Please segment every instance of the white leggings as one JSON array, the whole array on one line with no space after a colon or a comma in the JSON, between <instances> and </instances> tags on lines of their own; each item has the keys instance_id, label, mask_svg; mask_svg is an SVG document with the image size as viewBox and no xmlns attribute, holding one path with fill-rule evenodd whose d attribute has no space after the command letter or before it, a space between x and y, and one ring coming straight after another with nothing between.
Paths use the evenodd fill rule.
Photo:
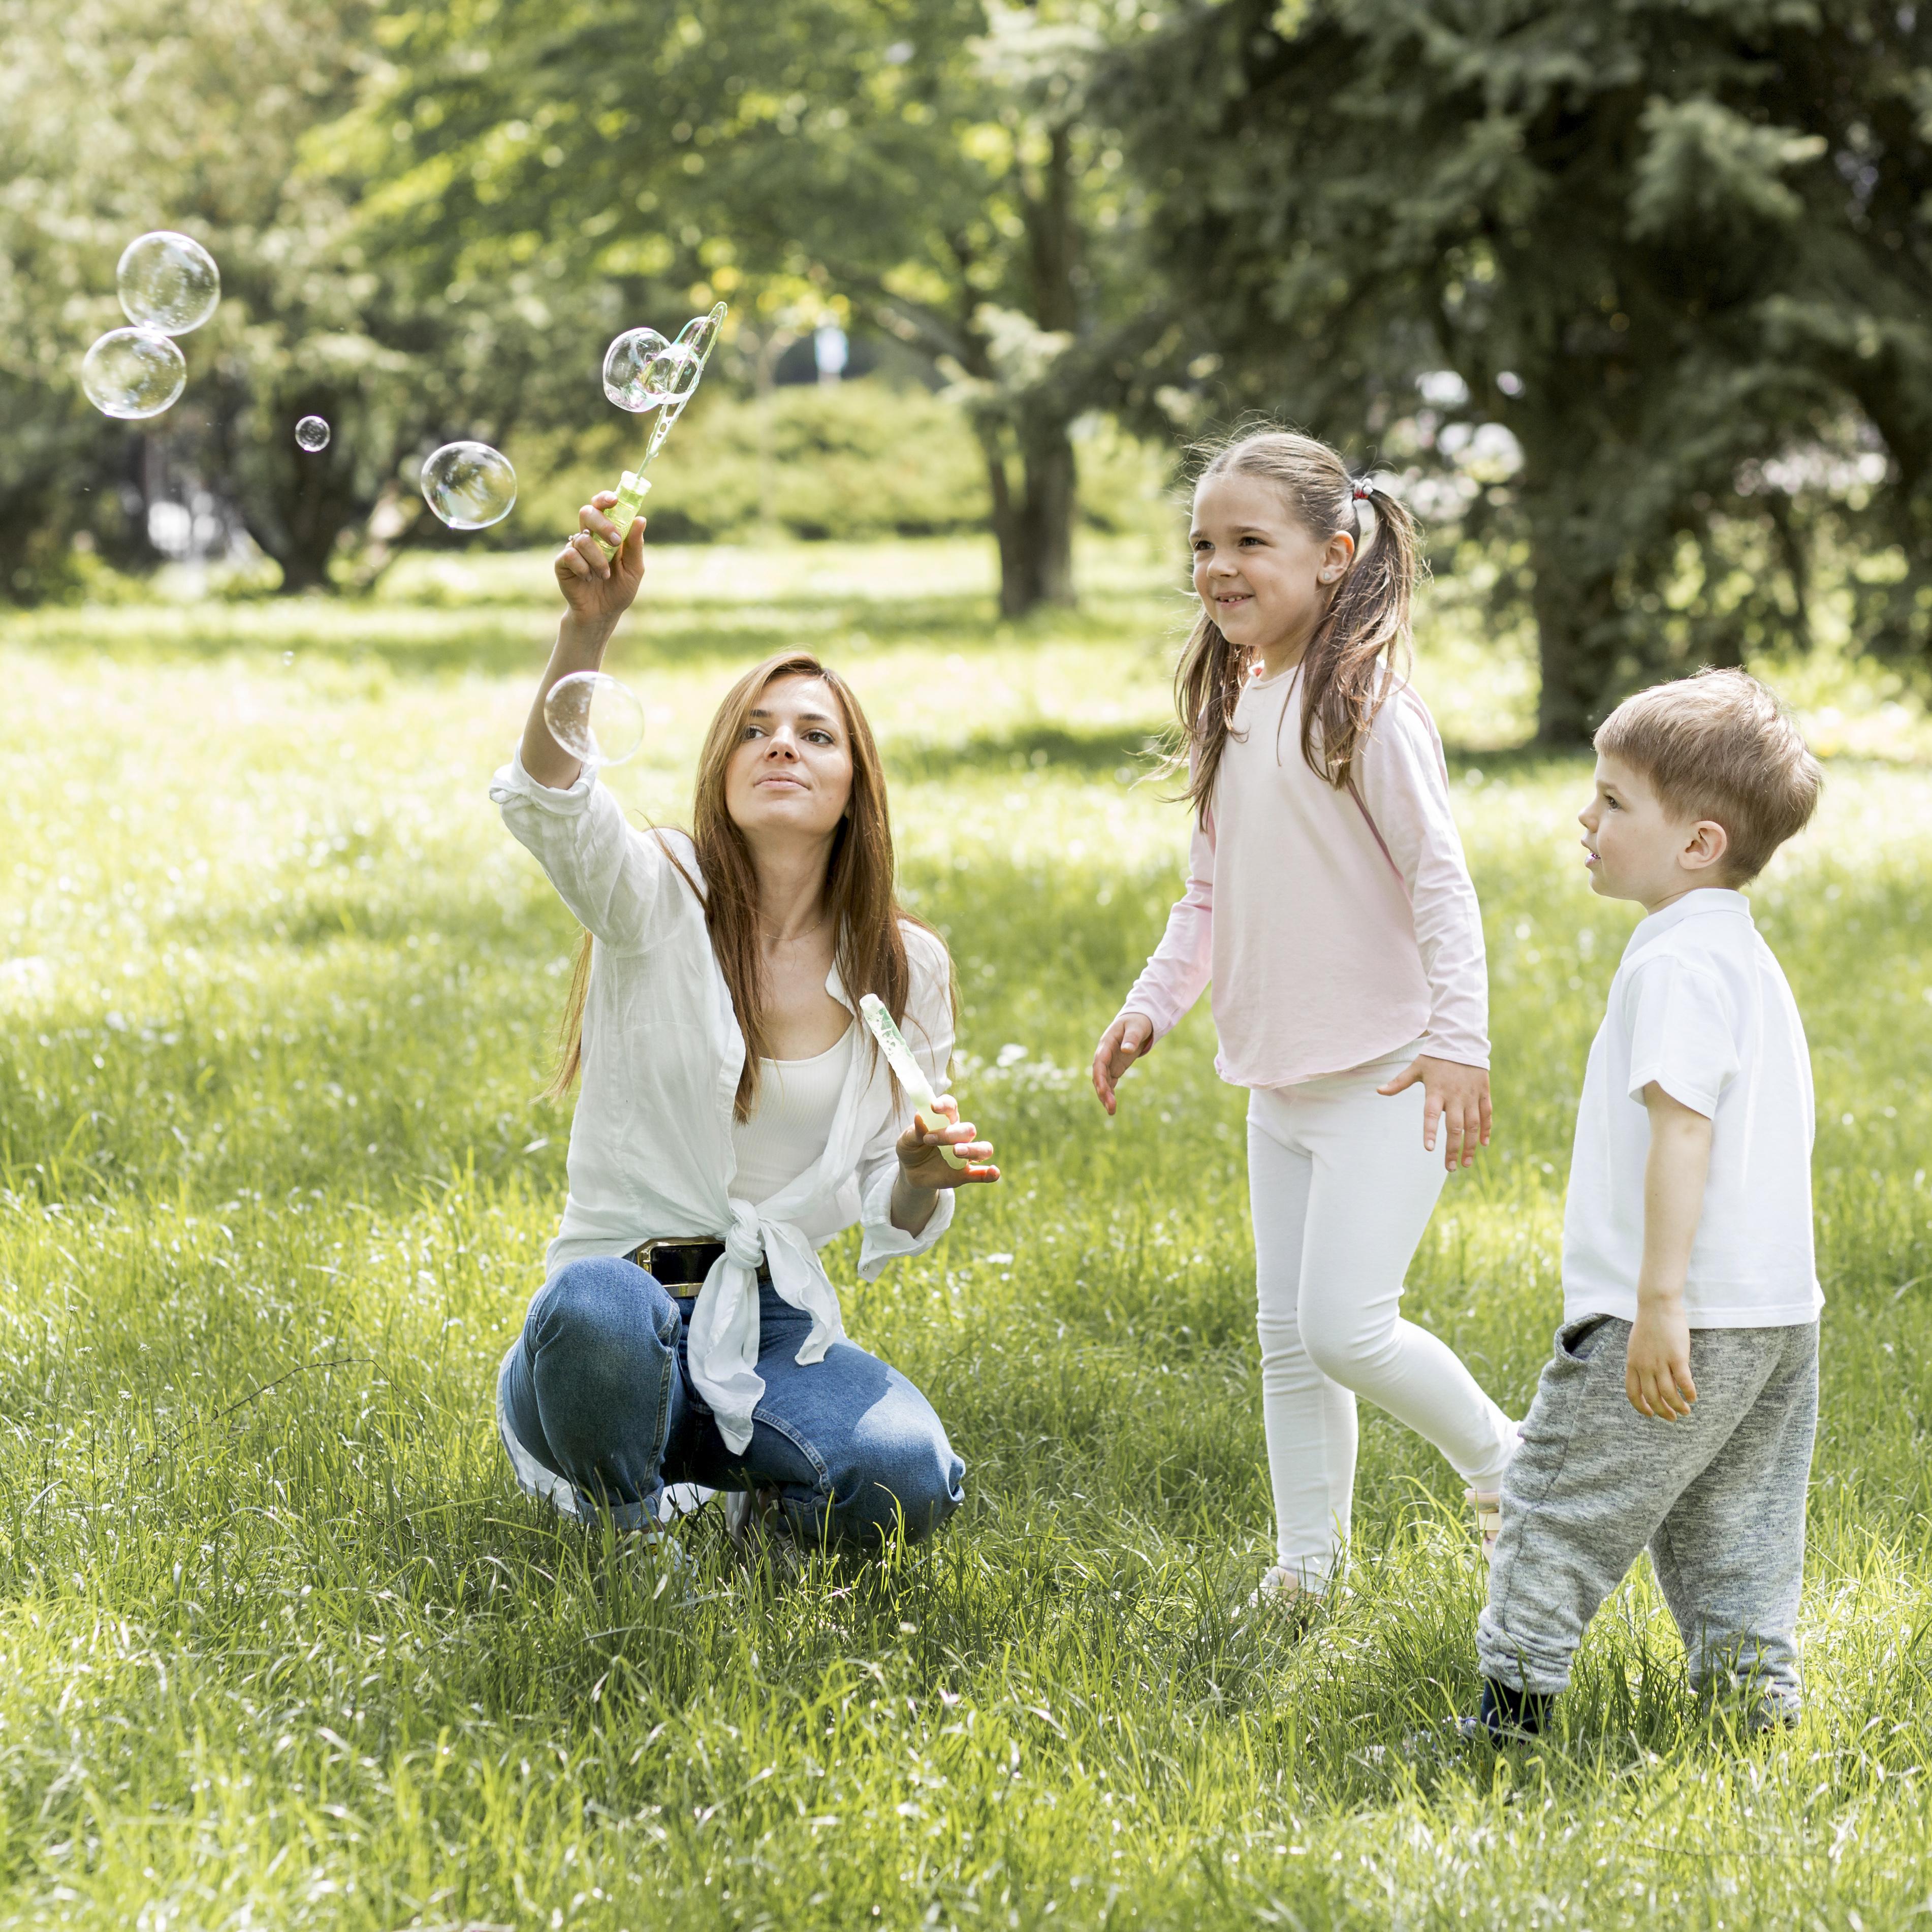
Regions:
<instances>
[{"instance_id":1,"label":"white leggings","mask_svg":"<svg viewBox=\"0 0 1932 1932\"><path fill-rule=\"evenodd\" d=\"M1496 1490L1515 1442L1514 1425L1443 1342L1399 1315L1405 1275L1445 1180L1441 1132L1434 1154L1422 1147L1423 1090L1419 1084L1390 1098L1374 1090L1413 1058L1407 1054L1287 1088L1252 1090L1248 1116L1250 1198L1256 1256L1264 1427L1276 1519L1278 1562L1311 1588L1324 1586L1347 1541L1357 1452L1356 1394L1366 1396L1432 1443L1472 1487Z\"/></svg>"}]
</instances>

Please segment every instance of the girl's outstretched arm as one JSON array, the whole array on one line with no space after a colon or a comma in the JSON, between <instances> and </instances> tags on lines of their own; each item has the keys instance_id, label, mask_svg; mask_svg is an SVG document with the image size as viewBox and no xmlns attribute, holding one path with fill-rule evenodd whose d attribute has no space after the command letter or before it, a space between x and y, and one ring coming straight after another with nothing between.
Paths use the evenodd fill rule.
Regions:
<instances>
[{"instance_id":1,"label":"girl's outstretched arm","mask_svg":"<svg viewBox=\"0 0 1932 1932\"><path fill-rule=\"evenodd\" d=\"M1211 814L1196 824L1190 844L1190 872L1184 892L1172 908L1162 940L1096 1047L1091 1073L1096 1095L1110 1115L1114 1113L1118 1082L1185 1015L1208 983L1211 965L1215 834Z\"/></svg>"},{"instance_id":2,"label":"girl's outstretched arm","mask_svg":"<svg viewBox=\"0 0 1932 1932\"><path fill-rule=\"evenodd\" d=\"M544 722L544 703L550 689L561 678L575 672L598 670L617 622L636 596L644 575L644 518L636 519L614 557L606 558L594 538L615 540L616 528L602 513L616 502L615 494L601 491L579 512L579 530L560 550L553 566L567 607L526 724L521 748L523 769L539 784L560 791L573 786L581 769L580 761L556 742Z\"/></svg>"},{"instance_id":3,"label":"girl's outstretched arm","mask_svg":"<svg viewBox=\"0 0 1932 1932\"><path fill-rule=\"evenodd\" d=\"M1111 1117L1115 1113L1118 1084L1137 1059L1151 1050L1155 1037L1153 1022L1145 1014L1136 1012L1124 1012L1112 1022L1096 1047L1091 1071L1095 1094Z\"/></svg>"}]
</instances>

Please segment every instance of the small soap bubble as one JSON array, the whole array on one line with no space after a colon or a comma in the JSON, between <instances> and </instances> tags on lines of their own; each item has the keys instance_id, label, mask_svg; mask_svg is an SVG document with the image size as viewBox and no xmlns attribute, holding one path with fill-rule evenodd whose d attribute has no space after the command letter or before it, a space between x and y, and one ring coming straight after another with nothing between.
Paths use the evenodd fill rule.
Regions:
<instances>
[{"instance_id":1,"label":"small soap bubble","mask_svg":"<svg viewBox=\"0 0 1932 1932\"><path fill-rule=\"evenodd\" d=\"M502 520L515 505L518 481L508 459L492 447L476 441L458 441L439 448L423 464L422 491L430 508L440 519L454 529L471 530L487 527Z\"/></svg>"},{"instance_id":2,"label":"small soap bubble","mask_svg":"<svg viewBox=\"0 0 1932 1932\"><path fill-rule=\"evenodd\" d=\"M301 418L295 427L295 439L300 448L307 452L319 452L327 447L331 436L331 427L325 418L311 415Z\"/></svg>"},{"instance_id":3,"label":"small soap bubble","mask_svg":"<svg viewBox=\"0 0 1932 1932\"><path fill-rule=\"evenodd\" d=\"M81 386L92 403L106 416L123 419L140 419L154 416L168 408L179 397L186 381L186 362L181 350L166 335L146 328L125 328L112 331L98 339L88 350L81 368Z\"/></svg>"},{"instance_id":4,"label":"small soap bubble","mask_svg":"<svg viewBox=\"0 0 1932 1932\"><path fill-rule=\"evenodd\" d=\"M555 742L587 766L597 767L625 762L637 752L643 738L646 718L641 702L626 685L605 674L586 671L572 674L558 680L548 693L544 703L544 722Z\"/></svg>"},{"instance_id":5,"label":"small soap bubble","mask_svg":"<svg viewBox=\"0 0 1932 1932\"><path fill-rule=\"evenodd\" d=\"M608 346L603 366L603 384L607 397L616 406L640 415L653 410L665 400L664 392L653 387L650 379L664 354L672 346L662 334L650 327L629 329L614 339Z\"/></svg>"},{"instance_id":6,"label":"small soap bubble","mask_svg":"<svg viewBox=\"0 0 1932 1932\"><path fill-rule=\"evenodd\" d=\"M172 231L155 231L136 238L124 251L117 268L117 284L122 307L133 324L171 335L185 334L200 327L214 313L220 294L219 271L207 250L190 236Z\"/></svg>"}]
</instances>

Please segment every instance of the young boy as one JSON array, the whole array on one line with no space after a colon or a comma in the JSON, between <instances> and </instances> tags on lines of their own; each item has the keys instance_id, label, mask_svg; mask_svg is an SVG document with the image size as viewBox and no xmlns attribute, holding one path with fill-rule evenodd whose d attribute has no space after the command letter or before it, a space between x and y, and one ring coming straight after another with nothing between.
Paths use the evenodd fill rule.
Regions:
<instances>
[{"instance_id":1,"label":"young boy","mask_svg":"<svg viewBox=\"0 0 1932 1932\"><path fill-rule=\"evenodd\" d=\"M1593 890L1645 908L1624 952L1587 1064L1568 1191L1564 1247L1564 1318L1503 1486L1501 1532L1478 1639L1484 1696L1471 1735L1534 1733L1564 1688L1587 1623L1645 1546L1688 1649L1691 1686L1745 1690L1754 1723L1792 1720L1801 1700L1795 1637L1816 1404L1819 1288L1814 1273L1809 1167L1814 1109L1806 1040L1790 990L1740 890L1810 818L1821 783L1819 767L1773 694L1741 670L1711 670L1632 697L1598 731L1594 797L1580 815Z\"/></svg>"}]
</instances>

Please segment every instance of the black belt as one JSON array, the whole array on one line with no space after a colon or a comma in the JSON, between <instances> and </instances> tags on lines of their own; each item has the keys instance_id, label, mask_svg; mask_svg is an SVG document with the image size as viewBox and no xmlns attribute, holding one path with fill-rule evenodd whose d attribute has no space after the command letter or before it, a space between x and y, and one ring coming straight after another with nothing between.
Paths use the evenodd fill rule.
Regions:
<instances>
[{"instance_id":1,"label":"black belt","mask_svg":"<svg viewBox=\"0 0 1932 1932\"><path fill-rule=\"evenodd\" d=\"M724 1241L715 1239L668 1239L644 1242L630 1252L626 1258L645 1270L664 1288L694 1289L702 1285L712 1265L726 1252ZM770 1282L768 1268L761 1263L757 1276L762 1283Z\"/></svg>"}]
</instances>

